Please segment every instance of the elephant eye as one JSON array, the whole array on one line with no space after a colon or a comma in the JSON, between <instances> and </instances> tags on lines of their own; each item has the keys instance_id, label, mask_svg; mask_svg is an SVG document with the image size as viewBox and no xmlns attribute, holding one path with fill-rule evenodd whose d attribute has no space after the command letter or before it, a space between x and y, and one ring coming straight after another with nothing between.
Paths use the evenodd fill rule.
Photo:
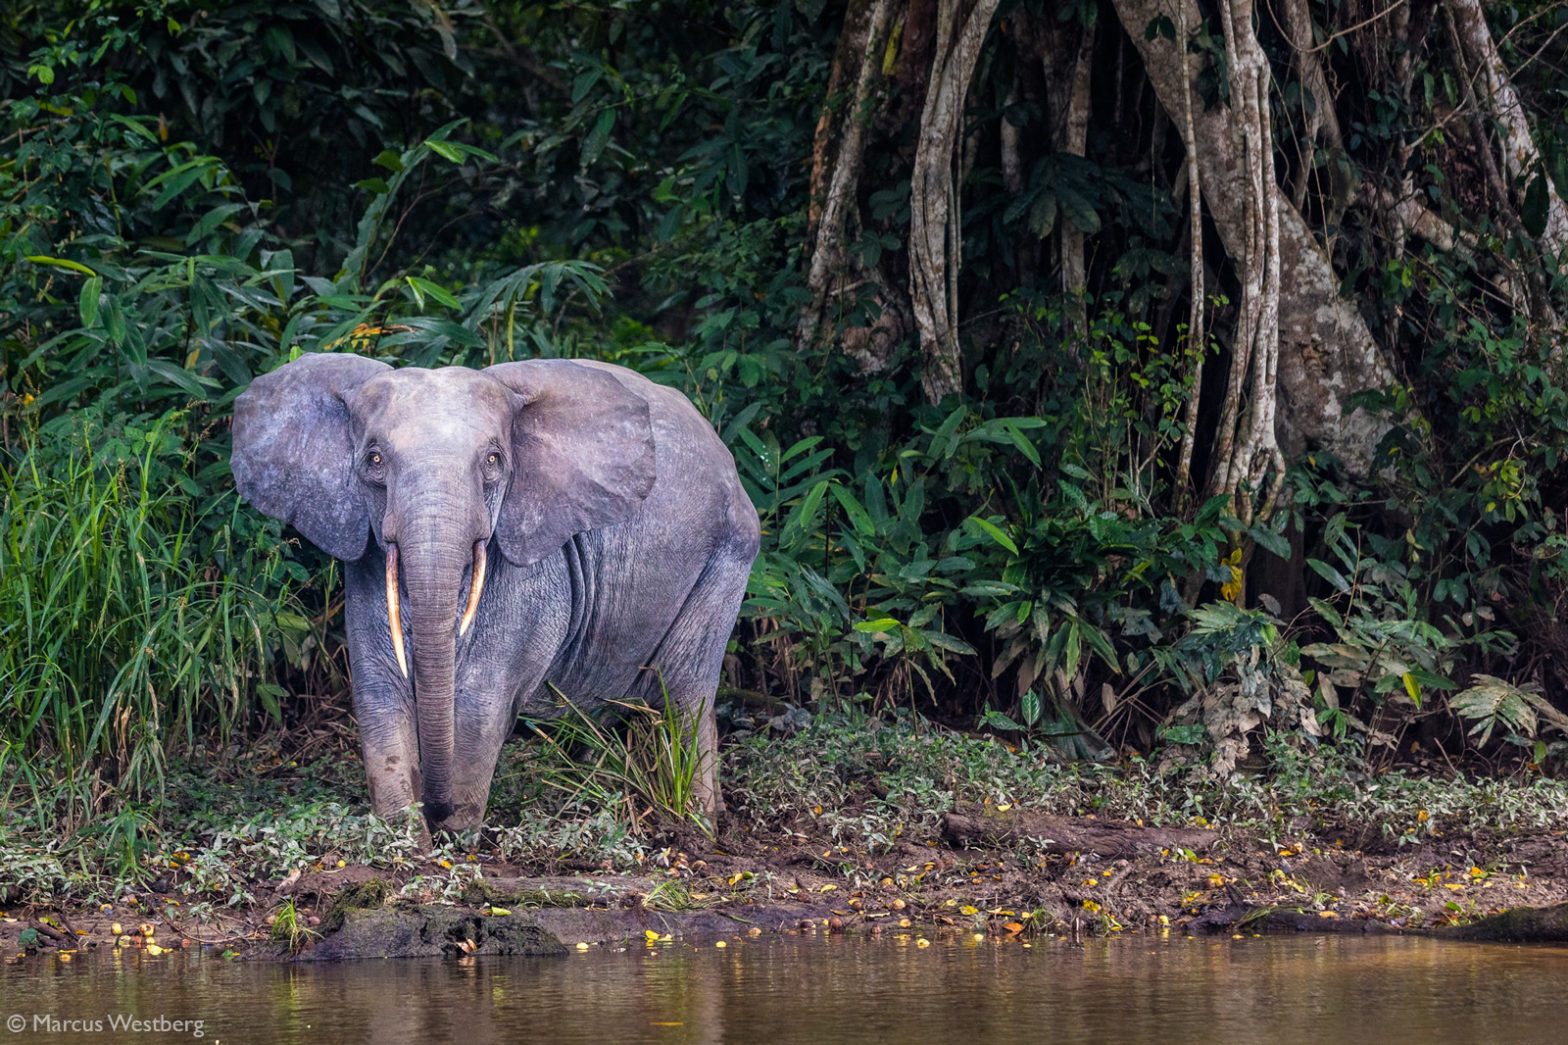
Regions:
<instances>
[{"instance_id":1,"label":"elephant eye","mask_svg":"<svg viewBox=\"0 0 1568 1045\"><path fill-rule=\"evenodd\" d=\"M382 458L380 454L376 452L371 452L368 456L368 463L372 466L379 467L382 462Z\"/></svg>"},{"instance_id":2,"label":"elephant eye","mask_svg":"<svg viewBox=\"0 0 1568 1045\"><path fill-rule=\"evenodd\" d=\"M495 466L499 465L500 459L499 454L492 452L487 456L486 461L487 465Z\"/></svg>"}]
</instances>

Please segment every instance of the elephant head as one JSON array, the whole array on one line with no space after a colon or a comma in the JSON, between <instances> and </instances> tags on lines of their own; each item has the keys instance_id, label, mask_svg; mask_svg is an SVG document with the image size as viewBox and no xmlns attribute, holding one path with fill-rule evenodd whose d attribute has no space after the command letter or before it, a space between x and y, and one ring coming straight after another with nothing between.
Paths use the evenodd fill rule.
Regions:
<instances>
[{"instance_id":1,"label":"elephant head","mask_svg":"<svg viewBox=\"0 0 1568 1045\"><path fill-rule=\"evenodd\" d=\"M429 823L437 826L451 813L456 638L468 631L480 607L490 542L515 566L527 566L560 549L574 534L626 521L654 485L654 455L648 403L605 370L556 359L499 364L488 370L399 368L347 353L305 356L255 380L234 406L232 469L239 491L255 508L285 521L333 557L352 562L364 556L371 536L385 558L388 623L399 668L412 687L416 711L422 796ZM402 619L406 614L411 650L405 651ZM473 567L466 594L460 590L469 564Z\"/></svg>"}]
</instances>

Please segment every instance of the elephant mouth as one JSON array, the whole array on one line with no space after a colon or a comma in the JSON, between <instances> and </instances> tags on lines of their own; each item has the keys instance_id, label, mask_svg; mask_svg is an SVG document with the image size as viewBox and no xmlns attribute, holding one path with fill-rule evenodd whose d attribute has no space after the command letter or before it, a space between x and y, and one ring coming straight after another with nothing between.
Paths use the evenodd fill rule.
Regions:
<instances>
[{"instance_id":1,"label":"elephant mouth","mask_svg":"<svg viewBox=\"0 0 1568 1045\"><path fill-rule=\"evenodd\" d=\"M398 547L394 542L387 545L385 564L386 593L388 610L388 624L393 647L400 670L405 679L409 677L406 653L403 638L399 590ZM482 539L475 542L473 549L473 573L467 602L458 626L458 637L466 635L476 615L486 576L486 541Z\"/></svg>"}]
</instances>

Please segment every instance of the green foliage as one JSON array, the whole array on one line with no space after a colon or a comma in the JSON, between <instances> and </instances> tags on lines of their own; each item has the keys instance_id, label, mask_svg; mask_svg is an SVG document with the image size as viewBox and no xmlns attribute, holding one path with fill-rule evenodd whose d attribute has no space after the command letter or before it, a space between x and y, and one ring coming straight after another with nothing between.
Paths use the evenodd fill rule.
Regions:
<instances>
[{"instance_id":1,"label":"green foliage","mask_svg":"<svg viewBox=\"0 0 1568 1045\"><path fill-rule=\"evenodd\" d=\"M270 934L272 939L279 944L291 955L297 955L315 939L322 935L319 931L309 928L302 916L298 913L293 897L289 897L269 918L271 925Z\"/></svg>"},{"instance_id":2,"label":"green foliage","mask_svg":"<svg viewBox=\"0 0 1568 1045\"><path fill-rule=\"evenodd\" d=\"M133 421L95 447L85 432L72 436L51 471L40 471L36 456L18 474L6 476L0 527L0 676L8 680L0 704L0 737L21 755L52 754L79 768L102 762L134 793L161 783L165 745L193 743L198 734L225 737L260 709L279 721L281 688L265 680L264 670L286 638L299 642L310 629L293 596L278 545L236 535L231 521L238 511L234 496L196 499L191 450L177 442L182 418L166 414L143 428Z\"/></svg>"},{"instance_id":3,"label":"green foliage","mask_svg":"<svg viewBox=\"0 0 1568 1045\"><path fill-rule=\"evenodd\" d=\"M698 749L699 714L674 707L666 695L662 709L613 700L592 713L564 700L562 714L550 723L533 723L534 732L555 757L550 764L533 766L541 785L558 791L589 808L621 811L627 830L637 834L647 820L693 823L712 833L706 812L697 805L696 786L704 769L704 756Z\"/></svg>"},{"instance_id":4,"label":"green foliage","mask_svg":"<svg viewBox=\"0 0 1568 1045\"><path fill-rule=\"evenodd\" d=\"M1449 707L1460 716L1475 722L1471 734L1480 734L1479 743L1484 744L1495 728L1501 726L1509 733L1523 740L1533 740L1537 732L1539 719L1544 718L1559 731L1568 733L1568 718L1546 701L1538 686L1533 684L1516 685L1490 675L1478 674L1473 678L1471 686L1448 699Z\"/></svg>"},{"instance_id":5,"label":"green foliage","mask_svg":"<svg viewBox=\"0 0 1568 1045\"><path fill-rule=\"evenodd\" d=\"M1191 629L1168 653L1157 651L1154 657L1180 678L1191 695L1170 717L1178 724L1167 729L1165 738L1181 743L1205 742L1209 748L1208 771L1214 776L1226 780L1249 752L1254 733L1266 724L1279 731L1303 730L1311 736L1319 732L1308 703L1308 690L1289 658L1276 622L1266 611L1245 609L1227 600L1190 609ZM1202 726L1202 732L1174 733L1185 725Z\"/></svg>"}]
</instances>

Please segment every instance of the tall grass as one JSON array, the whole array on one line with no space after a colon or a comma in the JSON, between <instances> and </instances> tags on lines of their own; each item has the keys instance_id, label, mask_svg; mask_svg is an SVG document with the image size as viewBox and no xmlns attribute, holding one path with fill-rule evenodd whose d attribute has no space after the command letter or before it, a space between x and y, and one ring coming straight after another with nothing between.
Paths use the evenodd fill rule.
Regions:
<instances>
[{"instance_id":1,"label":"tall grass","mask_svg":"<svg viewBox=\"0 0 1568 1045\"><path fill-rule=\"evenodd\" d=\"M542 784L598 808L619 810L627 826L635 831L646 819L689 822L711 832L712 826L696 800L696 787L705 763L697 742L699 715L680 709L663 693L663 708L612 700L592 714L556 693L565 710L558 719L532 725L554 757L548 765L534 767Z\"/></svg>"},{"instance_id":2,"label":"tall grass","mask_svg":"<svg viewBox=\"0 0 1568 1045\"><path fill-rule=\"evenodd\" d=\"M190 488L189 458L168 457L172 414L155 422L138 454L114 466L96 462L84 436L66 453L26 454L15 474L4 474L4 504L0 511L0 762L31 764L32 772L6 774L13 780L35 778L37 769L48 762L51 777L94 774L130 793L144 793L162 783L166 752L202 739L222 739L258 706L277 715L280 690L265 681L279 616L302 620L286 587L264 594L246 581L256 576L256 559L280 553L241 546L232 529L235 500L233 492L203 497ZM235 576L218 564L248 564L247 576Z\"/></svg>"}]
</instances>

